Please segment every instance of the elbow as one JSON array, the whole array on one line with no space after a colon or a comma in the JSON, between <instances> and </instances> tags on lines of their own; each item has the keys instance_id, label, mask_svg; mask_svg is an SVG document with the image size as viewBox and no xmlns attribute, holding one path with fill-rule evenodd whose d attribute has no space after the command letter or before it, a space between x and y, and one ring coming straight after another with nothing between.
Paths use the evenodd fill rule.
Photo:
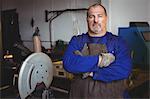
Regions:
<instances>
[{"instance_id":1,"label":"elbow","mask_svg":"<svg viewBox=\"0 0 150 99\"><path fill-rule=\"evenodd\" d=\"M124 68L124 72L123 70L121 74L120 72L120 78L123 79L128 79L131 74L132 70L132 68L130 67L125 69Z\"/></svg>"},{"instance_id":2,"label":"elbow","mask_svg":"<svg viewBox=\"0 0 150 99\"><path fill-rule=\"evenodd\" d=\"M132 71L132 62L133 61L129 60L125 62L123 66L122 71L120 74L122 75L122 78L126 78L125 79L129 77Z\"/></svg>"},{"instance_id":3,"label":"elbow","mask_svg":"<svg viewBox=\"0 0 150 99\"><path fill-rule=\"evenodd\" d=\"M72 70L68 62L66 61L68 60L63 59L63 68L68 72L72 72Z\"/></svg>"},{"instance_id":4,"label":"elbow","mask_svg":"<svg viewBox=\"0 0 150 99\"><path fill-rule=\"evenodd\" d=\"M127 66L128 68L126 70L126 77L129 77L131 75L132 69L132 62L130 62L132 61L128 62Z\"/></svg>"},{"instance_id":5,"label":"elbow","mask_svg":"<svg viewBox=\"0 0 150 99\"><path fill-rule=\"evenodd\" d=\"M69 59L63 58L63 68L68 72L72 73L76 73L75 69L73 68L73 64L72 63Z\"/></svg>"},{"instance_id":6,"label":"elbow","mask_svg":"<svg viewBox=\"0 0 150 99\"><path fill-rule=\"evenodd\" d=\"M120 76L119 75L120 79L128 79L128 78L130 75L132 71L132 65L130 64L127 65L127 63L124 68L121 69L119 74Z\"/></svg>"}]
</instances>

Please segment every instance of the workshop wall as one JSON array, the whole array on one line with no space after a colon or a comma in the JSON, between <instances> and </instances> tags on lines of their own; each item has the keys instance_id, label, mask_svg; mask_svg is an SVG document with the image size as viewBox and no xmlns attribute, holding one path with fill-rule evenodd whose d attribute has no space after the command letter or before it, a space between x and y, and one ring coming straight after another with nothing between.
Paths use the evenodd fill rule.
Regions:
<instances>
[{"instance_id":1,"label":"workshop wall","mask_svg":"<svg viewBox=\"0 0 150 99\"><path fill-rule=\"evenodd\" d=\"M13 9L17 8L18 4L18 1L20 0L0 0L1 2L0 6L2 11L3 10Z\"/></svg>"},{"instance_id":2,"label":"workshop wall","mask_svg":"<svg viewBox=\"0 0 150 99\"><path fill-rule=\"evenodd\" d=\"M150 6L149 8L150 4L150 0L108 0L109 2L109 13L110 11L109 16L110 17L109 20L110 22L109 27L111 27L111 29L110 29L114 34L118 35L118 27L127 27L129 26L129 22L132 21L148 21L150 25ZM102 0L102 2L104 1L106 0Z\"/></svg>"}]
</instances>

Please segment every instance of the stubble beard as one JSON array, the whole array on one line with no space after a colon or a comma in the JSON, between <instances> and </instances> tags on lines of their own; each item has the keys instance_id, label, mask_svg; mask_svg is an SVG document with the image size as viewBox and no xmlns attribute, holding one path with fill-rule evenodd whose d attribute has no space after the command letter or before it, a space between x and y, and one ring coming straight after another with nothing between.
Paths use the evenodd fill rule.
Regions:
<instances>
[{"instance_id":1,"label":"stubble beard","mask_svg":"<svg viewBox=\"0 0 150 99\"><path fill-rule=\"evenodd\" d=\"M92 33L98 34L102 32L102 29L100 24L93 24L92 28L90 29L94 32Z\"/></svg>"}]
</instances>

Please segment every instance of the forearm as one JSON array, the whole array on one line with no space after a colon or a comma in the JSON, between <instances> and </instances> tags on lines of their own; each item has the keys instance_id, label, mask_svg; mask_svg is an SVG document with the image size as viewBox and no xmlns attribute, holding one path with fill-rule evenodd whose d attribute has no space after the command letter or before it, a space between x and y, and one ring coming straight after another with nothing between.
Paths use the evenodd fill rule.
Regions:
<instances>
[{"instance_id":1,"label":"forearm","mask_svg":"<svg viewBox=\"0 0 150 99\"><path fill-rule=\"evenodd\" d=\"M80 73L89 72L93 72L97 70L98 68L97 63L98 65L98 56L82 56L73 54L69 53L71 54L68 53L67 55L67 52L64 56L63 61L64 68L68 71L74 73Z\"/></svg>"},{"instance_id":2,"label":"forearm","mask_svg":"<svg viewBox=\"0 0 150 99\"><path fill-rule=\"evenodd\" d=\"M93 74L93 79L98 80L100 80L106 82L110 82L114 80L118 80L128 78L129 74L130 75L132 68L132 64L130 59L127 59L121 62L115 62L111 64L110 65L110 66L102 68L97 69L97 71L93 73L94 75Z\"/></svg>"}]
</instances>

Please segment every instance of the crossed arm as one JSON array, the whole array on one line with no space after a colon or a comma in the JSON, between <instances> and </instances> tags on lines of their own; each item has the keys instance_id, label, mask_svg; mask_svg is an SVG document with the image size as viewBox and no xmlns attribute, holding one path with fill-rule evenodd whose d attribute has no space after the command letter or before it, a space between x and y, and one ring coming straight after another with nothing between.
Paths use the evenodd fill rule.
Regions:
<instances>
[{"instance_id":1,"label":"crossed arm","mask_svg":"<svg viewBox=\"0 0 150 99\"><path fill-rule=\"evenodd\" d=\"M74 73L78 73L93 72L93 79L97 80L101 80L107 82L111 82L109 81L123 79L128 77L130 73L132 68L131 64L131 60L129 50L122 39L118 43L118 50L116 50L115 55L115 61L114 61L106 67L101 67L97 64L99 64L99 55L90 56L86 56L78 55L74 54L74 51L79 50L81 50L81 43L78 43L78 39L77 41L76 37L73 37L70 42L64 56L63 60L64 68L69 72Z\"/></svg>"}]
</instances>

